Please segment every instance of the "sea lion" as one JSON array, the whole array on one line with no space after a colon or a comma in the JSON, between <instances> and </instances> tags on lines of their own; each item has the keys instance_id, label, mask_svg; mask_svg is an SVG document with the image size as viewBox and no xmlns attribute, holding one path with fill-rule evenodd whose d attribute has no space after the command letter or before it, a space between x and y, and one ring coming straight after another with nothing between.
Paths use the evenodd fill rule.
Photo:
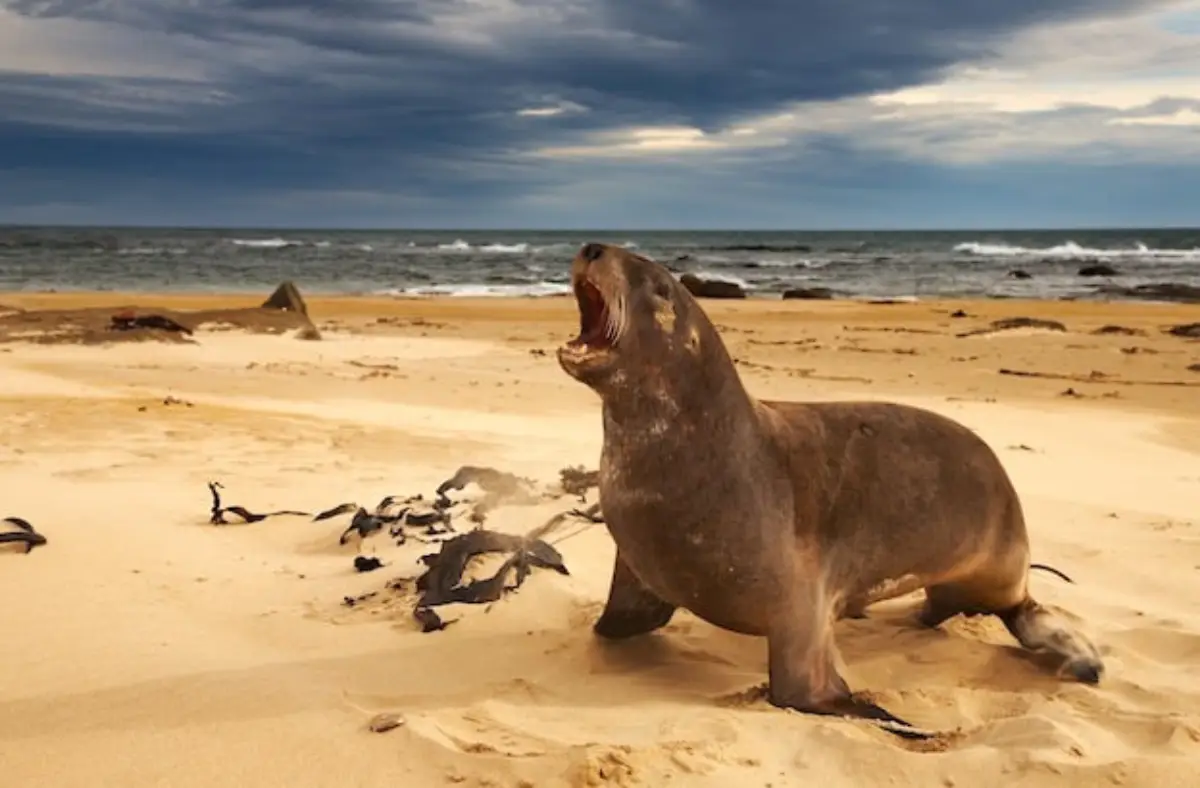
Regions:
<instances>
[{"instance_id":1,"label":"sea lion","mask_svg":"<svg viewBox=\"0 0 1200 788\"><path fill-rule=\"evenodd\" d=\"M599 467L600 505L617 550L607 602L593 629L603 639L622 639L658 630L682 607L719 628L768 639L769 702L808 713L867 718L903 736L925 736L881 707L855 697L840 674L832 622L849 611L924 588L927 597L917 620L933 628L957 614L996 614L1023 647L1060 654L1065 672L1089 684L1099 681L1104 667L1093 643L1035 601L1029 594L1030 549L1021 503L999 459L985 441L953 419L919 408L884 402L797 402L757 400L746 391L722 339L694 297L662 265L620 247L591 243L580 248L571 265L571 281L580 316L580 333L556 352L564 372L594 390L602 400L603 447Z\"/></svg>"}]
</instances>

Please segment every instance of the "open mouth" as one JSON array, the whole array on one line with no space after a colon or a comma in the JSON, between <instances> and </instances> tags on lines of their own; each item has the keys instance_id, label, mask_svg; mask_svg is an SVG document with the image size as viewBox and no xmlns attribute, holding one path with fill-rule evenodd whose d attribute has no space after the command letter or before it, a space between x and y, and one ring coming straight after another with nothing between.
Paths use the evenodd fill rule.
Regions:
<instances>
[{"instance_id":1,"label":"open mouth","mask_svg":"<svg viewBox=\"0 0 1200 788\"><path fill-rule=\"evenodd\" d=\"M584 347L595 350L609 349L614 345L610 333L610 318L608 306L600 290L585 277L579 277L574 284L574 291L580 315L580 331L579 336L569 342L568 346L576 348Z\"/></svg>"}]
</instances>

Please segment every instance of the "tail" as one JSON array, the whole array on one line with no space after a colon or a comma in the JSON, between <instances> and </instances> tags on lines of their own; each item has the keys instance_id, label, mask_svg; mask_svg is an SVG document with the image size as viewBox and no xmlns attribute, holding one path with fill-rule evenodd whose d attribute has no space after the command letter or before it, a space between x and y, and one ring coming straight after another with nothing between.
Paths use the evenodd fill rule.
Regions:
<instances>
[{"instance_id":1,"label":"tail","mask_svg":"<svg viewBox=\"0 0 1200 788\"><path fill-rule=\"evenodd\" d=\"M1067 575L1060 570L1048 565L1037 563L1031 563L1029 568L1032 570L1042 570L1053 574L1059 577L1069 583L1074 584L1074 581Z\"/></svg>"}]
</instances>

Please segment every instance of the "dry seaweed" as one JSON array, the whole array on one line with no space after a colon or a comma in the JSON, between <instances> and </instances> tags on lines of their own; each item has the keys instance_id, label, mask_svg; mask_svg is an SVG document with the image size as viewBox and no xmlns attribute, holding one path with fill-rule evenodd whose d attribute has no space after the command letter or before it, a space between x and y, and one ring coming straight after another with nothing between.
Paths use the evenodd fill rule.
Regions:
<instances>
[{"instance_id":1,"label":"dry seaweed","mask_svg":"<svg viewBox=\"0 0 1200 788\"><path fill-rule=\"evenodd\" d=\"M18 530L4 533L0 533L0 544L21 543L25 544L25 554L29 553L36 547L48 544L45 536L37 532L35 528L25 519L13 516L4 518L0 523L15 526Z\"/></svg>"},{"instance_id":2,"label":"dry seaweed","mask_svg":"<svg viewBox=\"0 0 1200 788\"><path fill-rule=\"evenodd\" d=\"M245 508L237 505L223 506L219 490L224 488L220 482L210 481L208 485L212 500L209 523L215 525L224 525L230 522L224 518L226 514L234 514L241 518L244 523L252 523L259 522L273 516L284 515L309 516L307 512L288 510L283 510L261 514L251 512Z\"/></svg>"},{"instance_id":3,"label":"dry seaweed","mask_svg":"<svg viewBox=\"0 0 1200 788\"><path fill-rule=\"evenodd\" d=\"M345 545L352 533L358 532L360 538L365 538L382 530L385 525L393 526L389 532L401 545L407 540L403 530L404 526L425 527L428 536L453 531L451 513L442 504L442 498L434 502L431 510L424 512L413 511L416 505L425 502L422 495L410 496L402 499L398 496L390 495L382 499L371 512L353 502L344 503L319 513L312 520L317 521L325 520L342 514L354 512L353 520L339 538L339 544Z\"/></svg>"},{"instance_id":4,"label":"dry seaweed","mask_svg":"<svg viewBox=\"0 0 1200 788\"><path fill-rule=\"evenodd\" d=\"M586 500L586 494L589 489L599 486L599 471L587 471L583 466L564 467L560 472L560 482L562 489L566 494L577 496L582 503Z\"/></svg>"},{"instance_id":5,"label":"dry seaweed","mask_svg":"<svg viewBox=\"0 0 1200 788\"><path fill-rule=\"evenodd\" d=\"M360 555L355 557L354 562L354 568L360 573L373 571L383 567L384 565L382 561L376 557L369 557Z\"/></svg>"},{"instance_id":6,"label":"dry seaweed","mask_svg":"<svg viewBox=\"0 0 1200 788\"><path fill-rule=\"evenodd\" d=\"M155 329L192 335L193 331L172 318L159 314L145 314L139 315L130 310L112 315L109 331L128 331L140 328Z\"/></svg>"},{"instance_id":7,"label":"dry seaweed","mask_svg":"<svg viewBox=\"0 0 1200 788\"><path fill-rule=\"evenodd\" d=\"M413 608L413 615L425 632L439 631L447 625L432 608L451 603L483 604L499 600L504 594L517 590L534 568L550 569L566 576L569 572L558 550L542 538L571 516L592 520L599 511L596 505L585 512L575 509L557 514L543 525L524 535L511 534L479 529L455 537L442 543L439 552L423 555L420 560L428 567L416 580L416 589L421 593ZM463 576L471 560L478 556L490 553L509 553L508 557L493 575L464 583ZM510 574L514 576L512 584L508 584Z\"/></svg>"},{"instance_id":8,"label":"dry seaweed","mask_svg":"<svg viewBox=\"0 0 1200 788\"><path fill-rule=\"evenodd\" d=\"M1041 329L1059 332L1063 332L1067 330L1064 324L1058 321L1020 316L995 320L989 326L957 334L958 338L987 335L1004 331L1026 328Z\"/></svg>"}]
</instances>

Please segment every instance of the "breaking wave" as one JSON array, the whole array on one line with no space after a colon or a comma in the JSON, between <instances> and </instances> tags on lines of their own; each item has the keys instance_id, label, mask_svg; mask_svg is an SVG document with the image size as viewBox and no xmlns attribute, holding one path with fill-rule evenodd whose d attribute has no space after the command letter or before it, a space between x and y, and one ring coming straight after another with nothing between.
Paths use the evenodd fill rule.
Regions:
<instances>
[{"instance_id":1,"label":"breaking wave","mask_svg":"<svg viewBox=\"0 0 1200 788\"><path fill-rule=\"evenodd\" d=\"M517 284L435 284L377 291L376 295L403 296L441 296L464 297L538 297L567 295L571 292L570 286L564 283L544 282Z\"/></svg>"},{"instance_id":2,"label":"breaking wave","mask_svg":"<svg viewBox=\"0 0 1200 788\"><path fill-rule=\"evenodd\" d=\"M1186 249L1162 249L1150 248L1138 242L1134 248L1110 249L1083 247L1069 240L1064 243L1050 247L1040 248L973 242L960 243L954 247L954 251L975 256L994 257L1035 257L1066 260L1109 258L1138 258L1180 260L1200 260L1200 248Z\"/></svg>"}]
</instances>

